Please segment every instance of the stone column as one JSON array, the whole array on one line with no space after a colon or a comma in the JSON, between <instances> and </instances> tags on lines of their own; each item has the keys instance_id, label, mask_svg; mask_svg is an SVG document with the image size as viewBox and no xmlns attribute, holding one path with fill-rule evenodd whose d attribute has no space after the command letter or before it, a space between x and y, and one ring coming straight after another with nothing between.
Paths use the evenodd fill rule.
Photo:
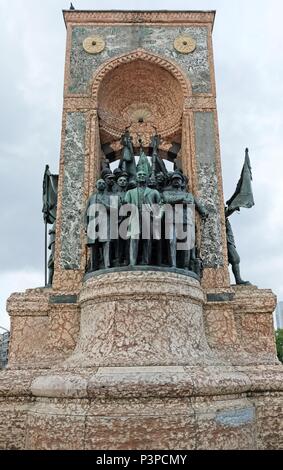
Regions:
<instances>
[{"instance_id":1,"label":"stone column","mask_svg":"<svg viewBox=\"0 0 283 470\"><path fill-rule=\"evenodd\" d=\"M213 288L226 290L230 284L228 266L223 193L217 119L215 98L211 96L192 96L185 100L182 123L182 165L184 173L188 176L190 189L210 212L208 219L204 222L197 216L197 238L204 264L204 273L202 281L202 286L207 289Z\"/></svg>"},{"instance_id":2,"label":"stone column","mask_svg":"<svg viewBox=\"0 0 283 470\"><path fill-rule=\"evenodd\" d=\"M85 202L84 192L86 161L86 141L87 119L86 113L77 111L79 112L67 112L63 121L63 126L65 134L60 162L57 215L55 253L55 268L53 284L53 288L62 290L66 289L70 292L77 290L80 283L84 269L82 257L83 242L82 233L82 221Z\"/></svg>"}]
</instances>

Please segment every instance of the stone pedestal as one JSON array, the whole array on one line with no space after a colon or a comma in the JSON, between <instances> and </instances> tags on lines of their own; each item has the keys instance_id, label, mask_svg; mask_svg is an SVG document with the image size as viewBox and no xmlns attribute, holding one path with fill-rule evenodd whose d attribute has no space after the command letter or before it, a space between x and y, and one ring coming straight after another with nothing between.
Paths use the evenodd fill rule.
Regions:
<instances>
[{"instance_id":1,"label":"stone pedestal","mask_svg":"<svg viewBox=\"0 0 283 470\"><path fill-rule=\"evenodd\" d=\"M90 277L85 283L80 294L81 320L80 333L76 349L66 362L69 366L84 367L142 366L161 365L177 365L203 363L210 360L211 353L205 337L203 321L203 315L204 293L196 279L169 271L165 272L145 271L135 271L117 272Z\"/></svg>"},{"instance_id":2,"label":"stone pedestal","mask_svg":"<svg viewBox=\"0 0 283 470\"><path fill-rule=\"evenodd\" d=\"M254 286L237 288L221 294L216 292L205 293L196 279L171 272L129 272L94 275L85 282L79 296L77 309L81 311L80 332L74 349L63 362L51 361L50 349L53 342L50 338L45 344L47 368L19 369L14 366L0 375L0 414L2 423L9 422L10 430L7 434L5 424L0 425L0 448L53 449L248 449L279 448L283 446L282 412L283 369L276 359L273 348L263 354L268 348L265 340L262 350L259 349L260 338L268 337L274 296L270 291L260 291ZM256 329L258 339L253 346L247 344L248 324ZM48 322L52 322L53 304L48 303ZM228 341L227 324L232 334ZM262 322L256 323L257 314Z\"/></svg>"}]
</instances>

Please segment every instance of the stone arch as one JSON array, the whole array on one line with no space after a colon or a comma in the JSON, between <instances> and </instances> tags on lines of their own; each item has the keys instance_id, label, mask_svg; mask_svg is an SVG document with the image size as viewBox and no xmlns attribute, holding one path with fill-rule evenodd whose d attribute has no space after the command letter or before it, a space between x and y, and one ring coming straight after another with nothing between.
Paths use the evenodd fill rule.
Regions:
<instances>
[{"instance_id":1,"label":"stone arch","mask_svg":"<svg viewBox=\"0 0 283 470\"><path fill-rule=\"evenodd\" d=\"M126 127L131 127L131 131L136 135L141 131L143 135L150 135L155 128L163 138L174 134L180 130L184 103L192 93L190 83L180 68L170 61L157 55L140 49L114 58L103 64L96 72L92 86L92 96L100 118L100 129L113 138L118 138Z\"/></svg>"},{"instance_id":2,"label":"stone arch","mask_svg":"<svg viewBox=\"0 0 283 470\"><path fill-rule=\"evenodd\" d=\"M137 50L112 58L100 66L97 70L93 79L92 90L92 94L95 104L97 104L98 90L104 78L110 71L123 64L138 60L143 60L157 65L163 68L173 75L179 82L185 99L192 95L192 87L190 81L186 76L179 66L170 60L153 53L146 51L143 49L137 49Z\"/></svg>"}]
</instances>

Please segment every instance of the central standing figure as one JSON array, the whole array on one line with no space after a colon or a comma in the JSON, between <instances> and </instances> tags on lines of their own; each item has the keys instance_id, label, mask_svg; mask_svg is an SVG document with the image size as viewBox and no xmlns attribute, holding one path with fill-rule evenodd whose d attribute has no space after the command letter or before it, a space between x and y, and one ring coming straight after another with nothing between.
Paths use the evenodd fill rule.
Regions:
<instances>
[{"instance_id":1,"label":"central standing figure","mask_svg":"<svg viewBox=\"0 0 283 470\"><path fill-rule=\"evenodd\" d=\"M151 254L152 234L151 227L153 215L155 211L154 205L159 206L161 202L161 196L157 190L147 187L147 174L143 171L138 171L136 178L137 187L126 192L125 199L125 203L135 206L137 210L131 212L130 223L128 230L128 235L130 239L130 265L133 266L137 265L138 259L139 247L141 242L142 248L142 264L149 265L151 261ZM147 238L143 239L142 235L146 233ZM143 226L143 224L150 224L150 226ZM150 211L150 217L148 214Z\"/></svg>"}]
</instances>

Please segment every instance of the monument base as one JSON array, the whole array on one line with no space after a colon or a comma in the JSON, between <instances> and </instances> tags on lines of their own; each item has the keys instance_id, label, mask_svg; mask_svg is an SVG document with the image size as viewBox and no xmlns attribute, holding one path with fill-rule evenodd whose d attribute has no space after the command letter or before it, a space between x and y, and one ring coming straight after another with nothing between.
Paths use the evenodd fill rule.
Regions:
<instances>
[{"instance_id":1,"label":"monument base","mask_svg":"<svg viewBox=\"0 0 283 470\"><path fill-rule=\"evenodd\" d=\"M67 371L58 370L35 379L31 388L7 390L0 400L0 449L99 449L104 450L139 449L281 449L283 445L283 415L282 366L273 366L236 368L232 367L217 367L150 366L126 368L104 368ZM27 376L22 371L6 371L6 379L9 386ZM33 374L29 370L29 382Z\"/></svg>"},{"instance_id":2,"label":"monument base","mask_svg":"<svg viewBox=\"0 0 283 470\"><path fill-rule=\"evenodd\" d=\"M283 368L276 359L270 335L274 297L270 291L260 291L255 286L236 287L226 292L204 292L197 280L187 276L171 272L132 271L91 276L84 283L76 306L63 302L59 310L54 300L60 297L58 293L44 291L23 293L22 301L34 309L36 296L41 299L42 312L48 311L48 318L54 318L54 308L74 326L74 314L80 307L80 332L74 349L65 353L65 360L51 362L51 353L55 343L52 334L49 347L45 344L46 362L41 351L41 362L32 369L32 353L19 370L19 358L15 351L9 370L0 373L0 447L8 449L255 449L278 449L283 447ZM248 335L258 323L257 336L253 347L247 341ZM43 326L36 315L36 326ZM49 370L45 364L50 360ZM60 296L66 300L66 293Z\"/></svg>"}]
</instances>

